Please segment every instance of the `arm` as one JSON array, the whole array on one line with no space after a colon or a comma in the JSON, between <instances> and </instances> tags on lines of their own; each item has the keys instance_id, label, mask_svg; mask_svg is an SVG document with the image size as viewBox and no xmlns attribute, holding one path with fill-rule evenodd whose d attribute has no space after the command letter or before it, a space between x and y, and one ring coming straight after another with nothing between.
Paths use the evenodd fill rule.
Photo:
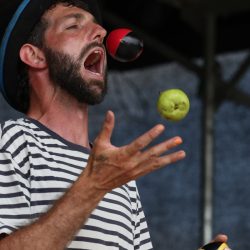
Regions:
<instances>
[{"instance_id":1,"label":"arm","mask_svg":"<svg viewBox=\"0 0 250 250\"><path fill-rule=\"evenodd\" d=\"M81 176L57 203L44 215L36 222L31 225L21 229L0 240L0 250L19 250L23 249L28 250L43 250L47 249L60 250L65 248L76 232L84 223L98 203L106 193L95 190L84 176Z\"/></svg>"},{"instance_id":2,"label":"arm","mask_svg":"<svg viewBox=\"0 0 250 250\"><path fill-rule=\"evenodd\" d=\"M91 213L96 207L99 202L107 192L128 182L159 168L184 158L185 152L181 151L162 156L167 150L181 144L181 140L178 136L145 150L146 146L162 133L164 126L158 125L153 128L128 145L119 148L112 145L110 140L114 126L114 116L112 112L108 112L102 129L94 144L93 149L86 168L78 179L59 201L55 204L51 210L44 215L35 223L19 230L6 237L0 241L0 250L7 250L29 249L36 250L52 249L55 250L64 249L77 231L85 222Z\"/></svg>"}]
</instances>

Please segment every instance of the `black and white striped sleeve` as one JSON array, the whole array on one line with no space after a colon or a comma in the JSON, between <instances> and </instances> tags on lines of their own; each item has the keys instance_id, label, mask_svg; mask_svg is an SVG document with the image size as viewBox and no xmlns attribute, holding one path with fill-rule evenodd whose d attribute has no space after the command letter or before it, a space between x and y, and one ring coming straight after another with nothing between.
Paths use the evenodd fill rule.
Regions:
<instances>
[{"instance_id":1,"label":"black and white striped sleeve","mask_svg":"<svg viewBox=\"0 0 250 250\"><path fill-rule=\"evenodd\" d=\"M141 250L151 250L153 249L149 231L148 228L147 222L145 216L142 206L140 196L137 187L136 188L136 213L135 229L134 236L134 249Z\"/></svg>"},{"instance_id":2,"label":"black and white striped sleeve","mask_svg":"<svg viewBox=\"0 0 250 250\"><path fill-rule=\"evenodd\" d=\"M11 153L4 150L0 148L0 234L9 234L18 229L28 224L30 220L30 201L29 182L29 178L21 171L19 167L13 159Z\"/></svg>"}]
</instances>

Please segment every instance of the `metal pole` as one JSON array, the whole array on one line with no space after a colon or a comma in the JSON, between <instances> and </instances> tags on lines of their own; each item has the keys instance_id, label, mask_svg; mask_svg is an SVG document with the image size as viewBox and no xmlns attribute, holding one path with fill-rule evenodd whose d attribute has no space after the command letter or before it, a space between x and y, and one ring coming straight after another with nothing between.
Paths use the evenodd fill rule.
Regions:
<instances>
[{"instance_id":1,"label":"metal pole","mask_svg":"<svg viewBox=\"0 0 250 250\"><path fill-rule=\"evenodd\" d=\"M204 129L203 133L204 139L204 150L203 155L204 159L203 166L203 228L203 244L210 242L212 238L213 234L212 230L213 222L213 181L214 147L214 110L215 88L215 73L214 69L215 65L215 19L216 19L213 13L207 13L205 23L206 27L205 32L206 32L205 37L205 80L204 103Z\"/></svg>"}]
</instances>

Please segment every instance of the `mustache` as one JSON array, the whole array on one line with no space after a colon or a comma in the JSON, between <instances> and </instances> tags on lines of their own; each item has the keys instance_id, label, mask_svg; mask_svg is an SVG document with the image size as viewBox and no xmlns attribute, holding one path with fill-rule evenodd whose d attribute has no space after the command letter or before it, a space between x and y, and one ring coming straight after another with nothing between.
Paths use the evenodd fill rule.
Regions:
<instances>
[{"instance_id":1,"label":"mustache","mask_svg":"<svg viewBox=\"0 0 250 250\"><path fill-rule=\"evenodd\" d=\"M105 52L105 48L104 44L98 42L95 42L91 43L87 45L82 49L78 58L79 62L80 61L84 58L86 53L91 49L97 47L102 48Z\"/></svg>"}]
</instances>

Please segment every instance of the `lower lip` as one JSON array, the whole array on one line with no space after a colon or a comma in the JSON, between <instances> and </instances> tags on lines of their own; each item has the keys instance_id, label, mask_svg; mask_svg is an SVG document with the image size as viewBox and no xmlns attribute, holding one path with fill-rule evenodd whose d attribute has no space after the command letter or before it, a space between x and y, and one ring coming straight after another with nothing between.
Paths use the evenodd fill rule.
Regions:
<instances>
[{"instance_id":1,"label":"lower lip","mask_svg":"<svg viewBox=\"0 0 250 250\"><path fill-rule=\"evenodd\" d=\"M84 76L91 76L89 77L93 78L100 80L103 80L103 74L93 72L86 69L84 71Z\"/></svg>"}]
</instances>

